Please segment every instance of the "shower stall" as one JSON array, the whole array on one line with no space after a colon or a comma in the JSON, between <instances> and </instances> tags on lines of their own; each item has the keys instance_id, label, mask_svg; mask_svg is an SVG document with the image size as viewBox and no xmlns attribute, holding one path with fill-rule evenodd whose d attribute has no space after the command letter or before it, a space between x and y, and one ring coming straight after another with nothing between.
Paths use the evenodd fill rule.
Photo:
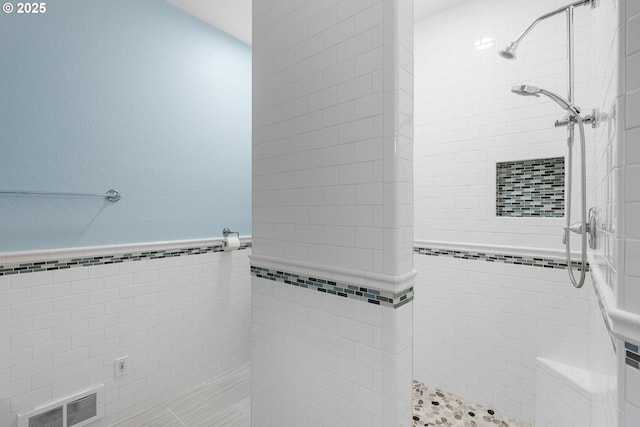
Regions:
<instances>
[{"instance_id":1,"label":"shower stall","mask_svg":"<svg viewBox=\"0 0 640 427\"><path fill-rule=\"evenodd\" d=\"M598 254L608 253L611 211L606 209L600 182L607 166L601 154L615 132L610 81L614 80L611 28L605 23L615 15L616 1L580 1L567 5L560 1L516 2L495 0L484 2L466 1L415 24L415 253L414 260L418 273L414 313L414 378L483 404L495 406L523 420L542 426L615 426L617 382L615 338L600 307L602 296L592 281L587 259L587 233L605 228L604 241L590 249L592 265ZM578 232L577 247L583 250L572 251L571 237ZM602 125L594 129L596 108ZM535 103L529 97L541 97Z\"/></svg>"}]
</instances>

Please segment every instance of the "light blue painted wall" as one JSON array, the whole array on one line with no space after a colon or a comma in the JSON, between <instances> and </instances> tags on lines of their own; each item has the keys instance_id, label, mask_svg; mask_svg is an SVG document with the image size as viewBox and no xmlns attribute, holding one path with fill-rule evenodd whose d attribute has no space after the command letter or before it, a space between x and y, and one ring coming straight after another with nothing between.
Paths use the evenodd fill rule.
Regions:
<instances>
[{"instance_id":1,"label":"light blue painted wall","mask_svg":"<svg viewBox=\"0 0 640 427\"><path fill-rule=\"evenodd\" d=\"M37 16L0 13L0 189L81 192L103 192L112 187L122 192L122 199L115 204L100 198L65 198L0 195L0 252L211 237L219 236L224 226L245 234L251 233L251 47L188 15L162 0L47 0L47 13Z\"/></svg>"}]
</instances>

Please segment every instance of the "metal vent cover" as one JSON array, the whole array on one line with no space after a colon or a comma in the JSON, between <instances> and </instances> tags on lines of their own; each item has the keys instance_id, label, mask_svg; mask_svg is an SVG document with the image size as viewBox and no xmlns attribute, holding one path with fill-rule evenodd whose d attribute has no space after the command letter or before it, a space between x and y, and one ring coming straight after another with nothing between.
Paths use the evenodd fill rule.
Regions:
<instances>
[{"instance_id":1,"label":"metal vent cover","mask_svg":"<svg viewBox=\"0 0 640 427\"><path fill-rule=\"evenodd\" d=\"M28 427L63 427L63 406L58 407L28 418Z\"/></svg>"},{"instance_id":2,"label":"metal vent cover","mask_svg":"<svg viewBox=\"0 0 640 427\"><path fill-rule=\"evenodd\" d=\"M96 417L97 413L97 394L94 393L90 395L68 403L67 406L66 425L67 427L76 426L82 422L90 419Z\"/></svg>"},{"instance_id":3,"label":"metal vent cover","mask_svg":"<svg viewBox=\"0 0 640 427\"><path fill-rule=\"evenodd\" d=\"M18 427L82 427L104 416L103 390L104 384L100 384L57 400L46 403L23 413L18 414Z\"/></svg>"}]
</instances>

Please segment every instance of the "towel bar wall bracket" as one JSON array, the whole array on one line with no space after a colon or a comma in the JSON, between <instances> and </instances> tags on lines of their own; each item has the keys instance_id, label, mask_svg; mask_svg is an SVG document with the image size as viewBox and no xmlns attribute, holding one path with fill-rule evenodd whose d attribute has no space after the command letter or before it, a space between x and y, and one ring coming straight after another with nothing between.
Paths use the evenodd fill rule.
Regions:
<instances>
[{"instance_id":1,"label":"towel bar wall bracket","mask_svg":"<svg viewBox=\"0 0 640 427\"><path fill-rule=\"evenodd\" d=\"M229 235L236 234L237 237L240 238L240 236L239 232L235 232L230 230L229 228L225 227L223 230L223 235L224 237L228 237Z\"/></svg>"}]
</instances>

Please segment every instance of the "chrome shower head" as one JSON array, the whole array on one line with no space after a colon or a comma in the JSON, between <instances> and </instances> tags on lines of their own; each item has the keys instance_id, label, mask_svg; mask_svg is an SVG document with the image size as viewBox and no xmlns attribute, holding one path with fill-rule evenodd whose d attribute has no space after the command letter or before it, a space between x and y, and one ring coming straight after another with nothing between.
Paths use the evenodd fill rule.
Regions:
<instances>
[{"instance_id":1,"label":"chrome shower head","mask_svg":"<svg viewBox=\"0 0 640 427\"><path fill-rule=\"evenodd\" d=\"M537 87L529 85L517 85L512 87L511 91L516 94L523 96L532 96L539 97L540 89Z\"/></svg>"},{"instance_id":2,"label":"chrome shower head","mask_svg":"<svg viewBox=\"0 0 640 427\"><path fill-rule=\"evenodd\" d=\"M498 52L501 57L511 60L516 59L516 56L517 42L512 42L506 47Z\"/></svg>"},{"instance_id":3,"label":"chrome shower head","mask_svg":"<svg viewBox=\"0 0 640 427\"><path fill-rule=\"evenodd\" d=\"M530 85L517 85L512 87L511 91L516 94L523 96L533 96L538 97L542 94L548 97L559 105L565 110L569 112L574 114L579 115L580 109L572 104L568 101L562 97L550 91Z\"/></svg>"}]
</instances>

